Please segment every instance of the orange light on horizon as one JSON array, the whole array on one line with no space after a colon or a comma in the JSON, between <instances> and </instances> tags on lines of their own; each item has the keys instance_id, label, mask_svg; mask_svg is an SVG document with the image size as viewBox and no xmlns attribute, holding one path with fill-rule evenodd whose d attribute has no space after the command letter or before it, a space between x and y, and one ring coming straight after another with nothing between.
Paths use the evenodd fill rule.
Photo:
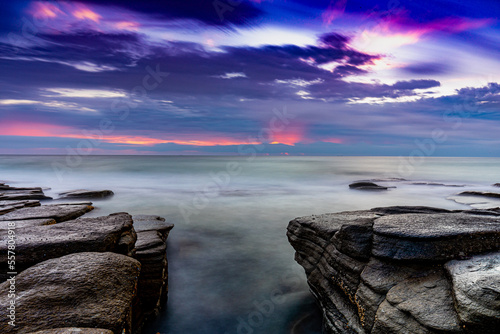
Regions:
<instances>
[{"instance_id":1,"label":"orange light on horizon","mask_svg":"<svg viewBox=\"0 0 500 334\"><path fill-rule=\"evenodd\" d=\"M37 137L48 137L67 138L97 140L108 143L144 146L153 146L159 144L173 143L178 145L199 146L223 146L246 145L258 145L262 142L246 141L228 138L218 137L200 140L178 139L163 139L144 136L110 135L98 135L94 136L81 133L74 133L78 130L71 127L44 123L28 122L19 122L4 122L0 124L0 136L14 136Z\"/></svg>"}]
</instances>

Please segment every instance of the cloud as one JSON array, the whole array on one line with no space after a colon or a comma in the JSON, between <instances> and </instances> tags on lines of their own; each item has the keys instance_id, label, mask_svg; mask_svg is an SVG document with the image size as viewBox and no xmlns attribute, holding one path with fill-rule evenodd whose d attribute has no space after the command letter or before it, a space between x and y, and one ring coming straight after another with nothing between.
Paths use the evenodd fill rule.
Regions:
<instances>
[{"instance_id":1,"label":"cloud","mask_svg":"<svg viewBox=\"0 0 500 334\"><path fill-rule=\"evenodd\" d=\"M452 70L452 66L449 64L433 62L421 62L407 65L401 68L401 71L411 74L426 75L433 75L450 73Z\"/></svg>"},{"instance_id":2,"label":"cloud","mask_svg":"<svg viewBox=\"0 0 500 334\"><path fill-rule=\"evenodd\" d=\"M211 26L227 27L248 25L257 21L257 19L263 15L263 11L258 8L254 3L246 1L236 1L230 2L221 0L209 1L197 1L195 5L191 1L179 0L158 1L154 0L128 1L113 0L80 0L80 2L95 5L125 8L131 11L144 14L162 19L174 20L179 19L190 19L198 21Z\"/></svg>"}]
</instances>

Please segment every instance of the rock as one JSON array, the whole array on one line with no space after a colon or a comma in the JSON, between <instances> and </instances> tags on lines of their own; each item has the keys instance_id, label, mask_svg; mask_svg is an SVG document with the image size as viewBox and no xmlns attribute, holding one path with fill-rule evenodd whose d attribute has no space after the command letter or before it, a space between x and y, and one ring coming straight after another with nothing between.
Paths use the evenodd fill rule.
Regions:
<instances>
[{"instance_id":1,"label":"rock","mask_svg":"<svg viewBox=\"0 0 500 334\"><path fill-rule=\"evenodd\" d=\"M435 186L453 187L465 187L465 185L462 185L446 184L434 182L411 182L410 184L414 185L418 185Z\"/></svg>"},{"instance_id":2,"label":"rock","mask_svg":"<svg viewBox=\"0 0 500 334\"><path fill-rule=\"evenodd\" d=\"M461 321L469 331L480 333L497 333L500 325L500 252L477 256L467 260L453 260L445 264L445 267L452 280L453 288L453 294L456 302L458 314Z\"/></svg>"},{"instance_id":3,"label":"rock","mask_svg":"<svg viewBox=\"0 0 500 334\"><path fill-rule=\"evenodd\" d=\"M376 334L438 334L438 333L424 327L410 315L397 309L397 308L393 306L386 300L381 303L381 304L377 312L375 322L371 334Z\"/></svg>"},{"instance_id":4,"label":"rock","mask_svg":"<svg viewBox=\"0 0 500 334\"><path fill-rule=\"evenodd\" d=\"M0 200L43 200L52 199L52 198L44 195L43 189L38 187L34 188L21 188L11 187L2 183L0 186Z\"/></svg>"},{"instance_id":5,"label":"rock","mask_svg":"<svg viewBox=\"0 0 500 334\"><path fill-rule=\"evenodd\" d=\"M500 183L496 183L491 186L497 187L500 187Z\"/></svg>"},{"instance_id":6,"label":"rock","mask_svg":"<svg viewBox=\"0 0 500 334\"><path fill-rule=\"evenodd\" d=\"M48 218L50 219L33 219L29 220L7 221L0 221L0 230L6 230L10 228L11 227L15 227L16 229L21 228L36 226L40 226L56 224L56 220Z\"/></svg>"},{"instance_id":7,"label":"rock","mask_svg":"<svg viewBox=\"0 0 500 334\"><path fill-rule=\"evenodd\" d=\"M61 196L60 199L64 199L75 198L80 199L84 198L85 199L94 198L92 199L99 198L105 198L114 195L113 191L109 190L89 190L82 189L78 190L74 190L66 192L60 193L58 194Z\"/></svg>"},{"instance_id":8,"label":"rock","mask_svg":"<svg viewBox=\"0 0 500 334\"><path fill-rule=\"evenodd\" d=\"M109 330L103 329L83 328L67 327L65 328L61 328L45 330L35 332L27 333L30 334L113 334L113 332Z\"/></svg>"},{"instance_id":9,"label":"rock","mask_svg":"<svg viewBox=\"0 0 500 334\"><path fill-rule=\"evenodd\" d=\"M366 182L360 181L362 182L356 182L349 185L349 188L353 189L362 190L388 190L388 187L381 186L376 184L372 182Z\"/></svg>"},{"instance_id":10,"label":"rock","mask_svg":"<svg viewBox=\"0 0 500 334\"><path fill-rule=\"evenodd\" d=\"M88 205L43 205L45 206L23 208L0 216L0 221L15 220L42 219L53 219L57 222L62 222L77 218L90 211L94 208Z\"/></svg>"},{"instance_id":11,"label":"rock","mask_svg":"<svg viewBox=\"0 0 500 334\"><path fill-rule=\"evenodd\" d=\"M392 206L388 207L379 207L371 209L371 211L378 213L382 215L404 214L413 213L425 214L436 213L448 213L453 211L444 209L422 206Z\"/></svg>"},{"instance_id":12,"label":"rock","mask_svg":"<svg viewBox=\"0 0 500 334\"><path fill-rule=\"evenodd\" d=\"M460 193L457 195L464 196L478 196L492 198L500 198L500 193L489 192L475 191L465 191Z\"/></svg>"},{"instance_id":13,"label":"rock","mask_svg":"<svg viewBox=\"0 0 500 334\"><path fill-rule=\"evenodd\" d=\"M44 226L32 226L28 228L16 228L16 270L20 272L36 264L46 260L80 252L113 252L127 255L131 255L136 239L136 234L133 228L133 222L130 215L123 213L97 218L82 218L57 224ZM4 273L8 272L6 268L7 260L7 243L0 243L0 277L5 281ZM3 240L7 240L6 231L0 231Z\"/></svg>"},{"instance_id":14,"label":"rock","mask_svg":"<svg viewBox=\"0 0 500 334\"><path fill-rule=\"evenodd\" d=\"M17 209L25 207L33 207L40 206L40 201L36 200L2 200L4 201L0 201L0 208L6 206L13 206Z\"/></svg>"},{"instance_id":15,"label":"rock","mask_svg":"<svg viewBox=\"0 0 500 334\"><path fill-rule=\"evenodd\" d=\"M7 307L9 306L8 291L11 282L0 283L0 319L0 332L4 334L33 332L43 330L68 327L99 328L110 330L113 334L130 333L132 326L132 302L135 296L137 283L141 265L138 261L123 255L112 253L90 253L86 252L68 255L63 257L49 260L38 264L17 275L16 280L16 326L12 327L7 322Z\"/></svg>"},{"instance_id":16,"label":"rock","mask_svg":"<svg viewBox=\"0 0 500 334\"><path fill-rule=\"evenodd\" d=\"M426 207L388 207L362 211L337 213L296 218L289 223L287 234L290 242L296 251L295 258L305 269L310 290L322 308L326 333L375 333L379 334L422 333L496 333L500 325L500 254L480 255L489 252L500 250L500 210L477 210L455 211Z\"/></svg>"},{"instance_id":17,"label":"rock","mask_svg":"<svg viewBox=\"0 0 500 334\"><path fill-rule=\"evenodd\" d=\"M414 214L390 215L376 219L373 228L374 233L372 254L377 257L399 260L416 260L441 261L468 255L494 250L500 248L500 217L496 216L479 215L453 212L442 214Z\"/></svg>"},{"instance_id":18,"label":"rock","mask_svg":"<svg viewBox=\"0 0 500 334\"><path fill-rule=\"evenodd\" d=\"M165 222L164 218L156 216L144 215L133 216L134 226L137 232L137 241L135 245L136 250L135 257L141 262L142 268L138 286L140 301L140 306L135 315L137 323L141 323L150 317L158 315L161 305L165 303L167 299L168 289L168 263L166 253L167 246L166 242L169 232L175 225Z\"/></svg>"},{"instance_id":19,"label":"rock","mask_svg":"<svg viewBox=\"0 0 500 334\"><path fill-rule=\"evenodd\" d=\"M450 284L446 278L443 270L437 270L426 276L420 277L414 277L403 280L390 289L386 297L387 301L401 311L411 314L414 319L425 327L438 331L457 333L461 331L457 314L454 308L451 292Z\"/></svg>"}]
</instances>

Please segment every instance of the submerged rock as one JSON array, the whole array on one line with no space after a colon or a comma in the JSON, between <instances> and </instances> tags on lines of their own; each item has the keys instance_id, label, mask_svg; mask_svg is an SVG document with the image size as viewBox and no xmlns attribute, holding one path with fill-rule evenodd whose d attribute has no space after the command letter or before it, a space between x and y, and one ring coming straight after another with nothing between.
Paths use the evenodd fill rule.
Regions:
<instances>
[{"instance_id":1,"label":"submerged rock","mask_svg":"<svg viewBox=\"0 0 500 334\"><path fill-rule=\"evenodd\" d=\"M365 182L361 181L363 182L356 182L349 185L349 188L353 189L362 190L388 190L388 187L381 186L376 184L372 182Z\"/></svg>"},{"instance_id":2,"label":"submerged rock","mask_svg":"<svg viewBox=\"0 0 500 334\"><path fill-rule=\"evenodd\" d=\"M465 191L460 193L457 195L466 196L477 196L493 198L500 198L500 193L489 192L475 191Z\"/></svg>"},{"instance_id":3,"label":"submerged rock","mask_svg":"<svg viewBox=\"0 0 500 334\"><path fill-rule=\"evenodd\" d=\"M500 222L498 212L490 210L453 211L426 207L388 207L362 211L338 213L297 218L289 223L287 235L296 252L295 258L305 269L311 291L323 309L325 333L481 333L496 333L500 325Z\"/></svg>"},{"instance_id":4,"label":"submerged rock","mask_svg":"<svg viewBox=\"0 0 500 334\"><path fill-rule=\"evenodd\" d=\"M8 324L6 320L10 300L7 296L10 282L0 283L0 332L4 334L17 333L26 333L42 330L68 327L99 328L110 330L113 334L132 333L132 303L136 293L136 288L141 266L139 262L130 257L113 253L86 253L73 254L49 260L32 267L17 275L15 282L17 298L16 297L15 328Z\"/></svg>"},{"instance_id":5,"label":"submerged rock","mask_svg":"<svg viewBox=\"0 0 500 334\"><path fill-rule=\"evenodd\" d=\"M113 191L109 190L91 190L79 189L81 190L76 190L60 193L59 192L60 198L61 199L68 199L73 198L78 199L105 198L114 195Z\"/></svg>"}]
</instances>

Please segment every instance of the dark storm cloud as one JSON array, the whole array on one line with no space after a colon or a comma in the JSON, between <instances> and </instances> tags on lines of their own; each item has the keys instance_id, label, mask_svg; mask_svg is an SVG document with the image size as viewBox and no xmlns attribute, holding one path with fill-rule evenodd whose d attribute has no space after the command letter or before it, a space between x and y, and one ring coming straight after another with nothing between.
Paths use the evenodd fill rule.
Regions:
<instances>
[{"instance_id":1,"label":"dark storm cloud","mask_svg":"<svg viewBox=\"0 0 500 334\"><path fill-rule=\"evenodd\" d=\"M202 1L168 0L163 1L153 0L128 1L118 0L80 0L80 2L98 5L111 6L125 8L132 11L163 19L193 19L212 26L229 26L233 25L238 26L251 24L257 20L264 13L250 1L236 0L208 0Z\"/></svg>"}]
</instances>

